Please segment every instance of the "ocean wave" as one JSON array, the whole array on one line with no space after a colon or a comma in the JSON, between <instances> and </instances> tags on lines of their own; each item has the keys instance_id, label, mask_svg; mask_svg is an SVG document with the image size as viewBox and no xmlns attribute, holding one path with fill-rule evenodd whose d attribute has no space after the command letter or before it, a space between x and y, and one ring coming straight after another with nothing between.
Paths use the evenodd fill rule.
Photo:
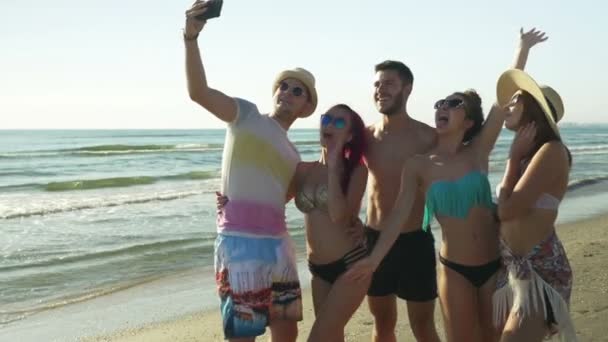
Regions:
<instances>
[{"instance_id":1,"label":"ocean wave","mask_svg":"<svg viewBox=\"0 0 608 342\"><path fill-rule=\"evenodd\" d=\"M83 210L136 204L140 204L158 201L168 201L175 200L198 195L213 193L211 190L191 190L193 191L172 192L161 194L151 194L138 197L124 198L117 198L103 199L87 202L80 201L66 202L63 201L52 204L55 206L50 206L31 208L27 208L14 212L9 212L2 215L0 212L0 219L10 219L25 218L33 216L40 216L66 212Z\"/></svg>"},{"instance_id":2,"label":"ocean wave","mask_svg":"<svg viewBox=\"0 0 608 342\"><path fill-rule=\"evenodd\" d=\"M599 183L608 181L608 176L598 176L600 177L596 177L578 180L571 181L568 185L568 191L571 191L586 187L597 184Z\"/></svg>"},{"instance_id":3,"label":"ocean wave","mask_svg":"<svg viewBox=\"0 0 608 342\"><path fill-rule=\"evenodd\" d=\"M141 150L162 150L175 148L175 145L157 145L153 144L141 145L131 145L116 144L112 145L97 145L77 148L71 149L59 150L62 151L93 151L91 152L100 151L123 151L130 150L134 151Z\"/></svg>"},{"instance_id":4,"label":"ocean wave","mask_svg":"<svg viewBox=\"0 0 608 342\"><path fill-rule=\"evenodd\" d=\"M154 153L175 153L198 152L215 152L220 151L224 148L224 143L181 143L179 144L149 144L139 145L119 144L95 145L66 149L8 152L0 153L0 159L38 158L47 158L71 156L80 156L84 157L89 156L107 156ZM295 146L310 147L319 147L319 140L294 141Z\"/></svg>"},{"instance_id":5,"label":"ocean wave","mask_svg":"<svg viewBox=\"0 0 608 342\"><path fill-rule=\"evenodd\" d=\"M24 176L32 177L49 176L53 176L57 174L53 172L46 172L30 170L16 170L14 171L10 171L0 172L0 177L11 177L15 176L26 177Z\"/></svg>"},{"instance_id":6,"label":"ocean wave","mask_svg":"<svg viewBox=\"0 0 608 342\"><path fill-rule=\"evenodd\" d=\"M19 321L38 313L82 302L132 288L132 287L156 280L162 278L161 274L138 279L130 282L126 282L107 288L103 288L86 291L78 294L63 297L44 303L40 303L32 307L22 309L10 310L0 310L0 328L14 322Z\"/></svg>"},{"instance_id":7,"label":"ocean wave","mask_svg":"<svg viewBox=\"0 0 608 342\"><path fill-rule=\"evenodd\" d=\"M29 263L22 263L0 267L0 272L6 272L37 268L42 268L66 265L75 263L99 260L106 260L117 257L126 256L135 256L148 255L151 253L164 255L172 251L183 251L189 248L207 248L207 252L212 249L215 236L209 233L207 237L170 240L137 244L115 249L68 256L55 257L45 260L39 260Z\"/></svg>"},{"instance_id":8,"label":"ocean wave","mask_svg":"<svg viewBox=\"0 0 608 342\"><path fill-rule=\"evenodd\" d=\"M25 158L45 158L62 156L65 154L57 151L22 151L20 152L8 152L0 154L0 159L7 159L9 160Z\"/></svg>"},{"instance_id":9,"label":"ocean wave","mask_svg":"<svg viewBox=\"0 0 608 342\"><path fill-rule=\"evenodd\" d=\"M174 175L159 177L160 179L183 180L202 180L218 178L220 177L220 173L211 171L192 171L187 173L182 174Z\"/></svg>"},{"instance_id":10,"label":"ocean wave","mask_svg":"<svg viewBox=\"0 0 608 342\"><path fill-rule=\"evenodd\" d=\"M127 145L123 144L103 145L95 145L69 149L46 150L11 152L0 154L0 158L10 159L25 158L40 158L63 157L67 155L78 156L105 156L152 153L173 153L218 151L223 148L223 144L215 144L211 143L207 144L183 143L182 144L168 145L149 144L145 145Z\"/></svg>"},{"instance_id":11,"label":"ocean wave","mask_svg":"<svg viewBox=\"0 0 608 342\"><path fill-rule=\"evenodd\" d=\"M44 191L60 191L83 190L117 187L125 187L137 185L144 185L156 183L156 178L147 176L140 176L138 177L119 177L99 179L89 180L80 180L57 182L52 182L44 185Z\"/></svg>"},{"instance_id":12,"label":"ocean wave","mask_svg":"<svg viewBox=\"0 0 608 342\"><path fill-rule=\"evenodd\" d=\"M608 152L608 145L604 144L602 145L591 145L573 146L569 147L569 150L574 154L578 154L579 152L598 151L603 151Z\"/></svg>"},{"instance_id":13,"label":"ocean wave","mask_svg":"<svg viewBox=\"0 0 608 342\"><path fill-rule=\"evenodd\" d=\"M178 274L197 266L190 261L208 259L213 253L215 233L203 233L201 237L176 239L172 240L143 242L101 251L64 256L0 267L0 272L5 278L9 293L23 300L8 299L4 303L0 302L0 331L3 326L41 312L65 306L122 291L131 287L150 282L172 274ZM64 275L79 273L85 270L92 274L99 272L106 272L113 265L139 265L144 261L149 265L132 271L129 278L118 281L105 282L102 280L96 283L95 288L81 286L72 288L66 293L63 285ZM55 278L38 297L22 289L40 284L39 278L49 279Z\"/></svg>"},{"instance_id":14,"label":"ocean wave","mask_svg":"<svg viewBox=\"0 0 608 342\"><path fill-rule=\"evenodd\" d=\"M141 185L146 185L153 184L159 181L168 180L203 180L219 178L220 174L216 171L191 171L186 173L174 175L156 176L145 176L117 177L94 179L85 179L73 180L45 183L31 183L0 186L0 190L9 191L32 189L40 189L49 192L74 191L110 188L120 188Z\"/></svg>"},{"instance_id":15,"label":"ocean wave","mask_svg":"<svg viewBox=\"0 0 608 342\"><path fill-rule=\"evenodd\" d=\"M67 153L71 155L82 156L101 156L124 155L133 154L156 153L173 153L196 152L201 152L218 151L223 148L223 144L206 144L184 143L185 144L169 145L102 145L85 147L74 149L62 150L61 152Z\"/></svg>"},{"instance_id":16,"label":"ocean wave","mask_svg":"<svg viewBox=\"0 0 608 342\"><path fill-rule=\"evenodd\" d=\"M307 141L296 141L295 140L294 145L299 146L306 146L315 145L320 146L320 141L318 140L311 140Z\"/></svg>"}]
</instances>

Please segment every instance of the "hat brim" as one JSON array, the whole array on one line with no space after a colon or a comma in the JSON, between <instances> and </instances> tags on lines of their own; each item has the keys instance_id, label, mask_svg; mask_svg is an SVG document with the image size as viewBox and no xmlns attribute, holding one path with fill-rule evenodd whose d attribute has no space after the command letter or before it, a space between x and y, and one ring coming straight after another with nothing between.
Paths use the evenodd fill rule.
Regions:
<instances>
[{"instance_id":1,"label":"hat brim","mask_svg":"<svg viewBox=\"0 0 608 342\"><path fill-rule=\"evenodd\" d=\"M526 73L518 69L511 69L504 72L499 78L497 85L497 101L499 106L503 108L508 105L515 93L522 90L530 94L534 98L541 108L551 128L557 135L559 138L560 132L553 116L549 105L539 85Z\"/></svg>"},{"instance_id":2,"label":"hat brim","mask_svg":"<svg viewBox=\"0 0 608 342\"><path fill-rule=\"evenodd\" d=\"M311 108L308 112L300 114L298 118L305 118L313 114L316 109L318 100L316 89L309 79L308 79L297 72L292 70L284 70L277 76L273 85L273 94L276 90L280 82L288 78L292 78L297 80L301 82L307 89L307 91L310 96Z\"/></svg>"}]
</instances>

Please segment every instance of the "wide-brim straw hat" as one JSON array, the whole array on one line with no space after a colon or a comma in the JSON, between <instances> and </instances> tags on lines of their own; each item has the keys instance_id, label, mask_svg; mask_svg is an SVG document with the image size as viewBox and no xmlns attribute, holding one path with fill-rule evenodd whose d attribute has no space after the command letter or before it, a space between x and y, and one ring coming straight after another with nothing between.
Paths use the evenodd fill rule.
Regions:
<instances>
[{"instance_id":1,"label":"wide-brim straw hat","mask_svg":"<svg viewBox=\"0 0 608 342\"><path fill-rule=\"evenodd\" d=\"M559 130L556 124L563 118L564 112L564 106L560 95L551 87L544 85L539 85L533 78L523 71L518 69L511 69L504 72L500 77L497 83L497 98L498 104L502 107L508 105L514 95L519 91L524 91L530 94L537 102L544 113L547 120L550 126L555 133L560 136Z\"/></svg>"}]
</instances>

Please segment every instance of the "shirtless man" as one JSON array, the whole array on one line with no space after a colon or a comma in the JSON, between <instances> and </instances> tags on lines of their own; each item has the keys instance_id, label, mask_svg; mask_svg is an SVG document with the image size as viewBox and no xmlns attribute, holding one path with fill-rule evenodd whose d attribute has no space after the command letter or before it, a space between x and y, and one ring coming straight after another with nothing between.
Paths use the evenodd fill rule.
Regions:
<instances>
[{"instance_id":1,"label":"shirtless man","mask_svg":"<svg viewBox=\"0 0 608 342\"><path fill-rule=\"evenodd\" d=\"M437 294L436 271L436 259L433 235L421 229L424 207L424 194L419 193L408 221L403 224L400 236L382 262L378 265L372 265L368 257L352 267L348 274L355 280L359 274L369 274L369 268L375 270L368 293L368 302L374 321L373 341L378 342L396 341L395 330L397 318L396 297L407 300L409 321L413 333L418 341L439 341L434 322L434 311ZM380 234L378 228L391 211L399 192L402 169L405 161L413 155L425 153L435 144L435 129L412 118L407 114L407 102L413 86L413 75L407 66L397 61L385 61L375 66L374 101L377 109L382 115L382 119L368 127L368 151L366 155L369 170L366 237L371 251Z\"/></svg>"}]
</instances>

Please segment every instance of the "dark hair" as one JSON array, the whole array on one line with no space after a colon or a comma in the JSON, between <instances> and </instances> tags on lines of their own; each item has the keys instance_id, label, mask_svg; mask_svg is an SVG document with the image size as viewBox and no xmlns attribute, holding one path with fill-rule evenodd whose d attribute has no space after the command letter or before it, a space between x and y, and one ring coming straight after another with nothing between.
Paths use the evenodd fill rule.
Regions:
<instances>
[{"instance_id":1,"label":"dark hair","mask_svg":"<svg viewBox=\"0 0 608 342\"><path fill-rule=\"evenodd\" d=\"M413 84L414 78L412 73L410 69L403 63L398 61L391 60L387 60L380 63L375 66L375 71L377 72L381 71L392 70L397 72L401 80L403 85Z\"/></svg>"},{"instance_id":2,"label":"dark hair","mask_svg":"<svg viewBox=\"0 0 608 342\"><path fill-rule=\"evenodd\" d=\"M482 106L482 101L480 97L477 92L473 89L469 89L463 92L457 92L453 94L463 98L465 103L464 110L465 108L466 118L473 121L473 126L468 129L465 133L462 143L467 144L480 133L483 125L484 120L484 116Z\"/></svg>"},{"instance_id":3,"label":"dark hair","mask_svg":"<svg viewBox=\"0 0 608 342\"><path fill-rule=\"evenodd\" d=\"M365 131L365 125L360 115L347 105L345 104L339 104L334 106L330 109L341 109L348 112L351 120L351 126L350 128L352 136L351 140L345 144L343 152L343 158L344 172L342 176L341 186L344 194L348 193L347 192L350 179L354 170L358 165L363 164L363 156L367 145Z\"/></svg>"},{"instance_id":4,"label":"dark hair","mask_svg":"<svg viewBox=\"0 0 608 342\"><path fill-rule=\"evenodd\" d=\"M544 144L551 141L558 141L563 143L560 137L551 127L544 112L536 100L528 92L522 91L521 97L523 102L523 113L519 125L523 126L531 122L534 122L536 126L536 130L535 143L529 154L525 159L529 161L542 146ZM568 154L569 164L572 165L572 157L568 148L564 145ZM554 110L551 111L553 118L557 123L557 118Z\"/></svg>"}]
</instances>

